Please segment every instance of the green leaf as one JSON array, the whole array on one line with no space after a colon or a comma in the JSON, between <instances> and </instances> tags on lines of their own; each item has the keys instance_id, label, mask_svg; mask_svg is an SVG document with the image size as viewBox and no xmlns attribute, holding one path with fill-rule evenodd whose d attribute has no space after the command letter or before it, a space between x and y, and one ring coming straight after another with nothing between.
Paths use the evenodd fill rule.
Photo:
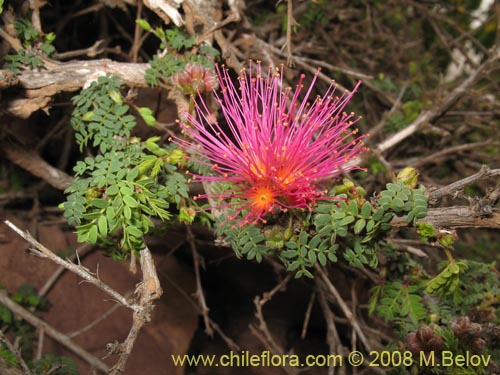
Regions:
<instances>
[{"instance_id":1,"label":"green leaf","mask_svg":"<svg viewBox=\"0 0 500 375\"><path fill-rule=\"evenodd\" d=\"M364 228L366 223L365 219L360 219L355 223L354 228L354 232L355 234L359 234Z\"/></svg>"},{"instance_id":2,"label":"green leaf","mask_svg":"<svg viewBox=\"0 0 500 375\"><path fill-rule=\"evenodd\" d=\"M312 266L313 265L316 263L317 259L316 253L312 248L308 253L308 258Z\"/></svg>"},{"instance_id":3,"label":"green leaf","mask_svg":"<svg viewBox=\"0 0 500 375\"><path fill-rule=\"evenodd\" d=\"M323 252L319 252L317 255L318 260L321 265L324 266L326 265L327 261L327 259L324 253Z\"/></svg>"},{"instance_id":4,"label":"green leaf","mask_svg":"<svg viewBox=\"0 0 500 375\"><path fill-rule=\"evenodd\" d=\"M399 198L395 198L393 201L393 207L399 209L403 208L404 204L403 200L402 200Z\"/></svg>"},{"instance_id":5,"label":"green leaf","mask_svg":"<svg viewBox=\"0 0 500 375\"><path fill-rule=\"evenodd\" d=\"M279 254L285 258L290 259L297 257L298 253L297 250L287 250L283 251Z\"/></svg>"},{"instance_id":6,"label":"green leaf","mask_svg":"<svg viewBox=\"0 0 500 375\"><path fill-rule=\"evenodd\" d=\"M299 260L297 260L288 265L287 271L294 271L299 268L302 264L303 263Z\"/></svg>"},{"instance_id":7,"label":"green leaf","mask_svg":"<svg viewBox=\"0 0 500 375\"><path fill-rule=\"evenodd\" d=\"M127 219L125 220L130 220L132 216L132 212L130 207L126 205L127 206L124 206L123 211L124 217Z\"/></svg>"},{"instance_id":8,"label":"green leaf","mask_svg":"<svg viewBox=\"0 0 500 375\"><path fill-rule=\"evenodd\" d=\"M341 226L345 226L355 221L355 217L353 216L347 216L339 222L340 227Z\"/></svg>"},{"instance_id":9,"label":"green leaf","mask_svg":"<svg viewBox=\"0 0 500 375\"><path fill-rule=\"evenodd\" d=\"M330 223L331 221L331 216L328 214L317 214L316 216L315 214L314 222L317 227L321 227Z\"/></svg>"},{"instance_id":10,"label":"green leaf","mask_svg":"<svg viewBox=\"0 0 500 375\"><path fill-rule=\"evenodd\" d=\"M98 225L99 233L102 235L100 236L106 237L108 233L108 225L107 221L106 216L100 216L98 220Z\"/></svg>"},{"instance_id":11,"label":"green leaf","mask_svg":"<svg viewBox=\"0 0 500 375\"><path fill-rule=\"evenodd\" d=\"M90 230L88 232L88 237L87 242L91 243L89 244L94 244L97 242L98 230L97 226L96 225L92 225L90 228Z\"/></svg>"},{"instance_id":12,"label":"green leaf","mask_svg":"<svg viewBox=\"0 0 500 375\"><path fill-rule=\"evenodd\" d=\"M133 237L140 238L143 236L143 232L135 226L130 225L126 227L127 232L129 232Z\"/></svg>"},{"instance_id":13,"label":"green leaf","mask_svg":"<svg viewBox=\"0 0 500 375\"><path fill-rule=\"evenodd\" d=\"M403 188L403 186L399 183L388 183L386 186L386 188L390 191L394 192L398 192L402 190Z\"/></svg>"},{"instance_id":14,"label":"green leaf","mask_svg":"<svg viewBox=\"0 0 500 375\"><path fill-rule=\"evenodd\" d=\"M109 203L107 200L98 198L94 198L92 199L91 200L91 204L96 207L102 209L108 207Z\"/></svg>"},{"instance_id":15,"label":"green leaf","mask_svg":"<svg viewBox=\"0 0 500 375\"><path fill-rule=\"evenodd\" d=\"M362 207L361 210L361 215L363 219L368 219L370 216L372 212L372 207L370 203L369 202L365 202Z\"/></svg>"},{"instance_id":16,"label":"green leaf","mask_svg":"<svg viewBox=\"0 0 500 375\"><path fill-rule=\"evenodd\" d=\"M108 94L115 103L121 105L123 102L123 98L121 94L118 90L110 90L108 93ZM128 107L126 106L121 106L122 110L124 108L126 109L121 113L119 114L124 114L128 109Z\"/></svg>"},{"instance_id":17,"label":"green leaf","mask_svg":"<svg viewBox=\"0 0 500 375\"><path fill-rule=\"evenodd\" d=\"M373 216L373 220L378 221L380 221L382 218L384 214L385 210L382 208L378 208L375 212Z\"/></svg>"},{"instance_id":18,"label":"green leaf","mask_svg":"<svg viewBox=\"0 0 500 375\"><path fill-rule=\"evenodd\" d=\"M321 240L321 236L317 235L316 235L310 240L309 244L309 247L312 249L317 248Z\"/></svg>"},{"instance_id":19,"label":"green leaf","mask_svg":"<svg viewBox=\"0 0 500 375\"><path fill-rule=\"evenodd\" d=\"M124 195L123 198L123 202L129 207L134 208L138 207L139 203L130 195Z\"/></svg>"},{"instance_id":20,"label":"green leaf","mask_svg":"<svg viewBox=\"0 0 500 375\"><path fill-rule=\"evenodd\" d=\"M109 196L113 196L117 194L118 194L119 190L117 186L115 185L111 185L106 189L105 194Z\"/></svg>"},{"instance_id":21,"label":"green leaf","mask_svg":"<svg viewBox=\"0 0 500 375\"><path fill-rule=\"evenodd\" d=\"M353 216L357 216L359 212L358 205L356 201L355 200L351 200L349 203L349 211Z\"/></svg>"}]
</instances>

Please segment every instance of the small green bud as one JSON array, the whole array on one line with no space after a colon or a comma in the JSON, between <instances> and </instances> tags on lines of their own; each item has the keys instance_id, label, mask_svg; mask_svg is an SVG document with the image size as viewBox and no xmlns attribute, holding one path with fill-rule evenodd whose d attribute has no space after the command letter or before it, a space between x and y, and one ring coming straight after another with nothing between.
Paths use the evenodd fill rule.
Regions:
<instances>
[{"instance_id":1,"label":"small green bud","mask_svg":"<svg viewBox=\"0 0 500 375\"><path fill-rule=\"evenodd\" d=\"M423 222L417 222L416 227L417 225L417 233L421 236L423 240L425 240L438 237L437 236L436 231L434 227L431 224Z\"/></svg>"},{"instance_id":2,"label":"small green bud","mask_svg":"<svg viewBox=\"0 0 500 375\"><path fill-rule=\"evenodd\" d=\"M433 313L429 315L429 319L430 323L434 323L437 324L440 320L441 319L440 315L436 313Z\"/></svg>"},{"instance_id":3,"label":"small green bud","mask_svg":"<svg viewBox=\"0 0 500 375\"><path fill-rule=\"evenodd\" d=\"M91 121L93 116L94 116L94 112L92 111L90 111L86 113L82 116L82 120L85 121Z\"/></svg>"},{"instance_id":4,"label":"small green bud","mask_svg":"<svg viewBox=\"0 0 500 375\"><path fill-rule=\"evenodd\" d=\"M138 137L130 137L129 141L130 141L131 144L139 144L141 141L142 140Z\"/></svg>"},{"instance_id":5,"label":"small green bud","mask_svg":"<svg viewBox=\"0 0 500 375\"><path fill-rule=\"evenodd\" d=\"M52 32L45 35L45 40L47 43L51 43L56 39L56 35Z\"/></svg>"},{"instance_id":6,"label":"small green bud","mask_svg":"<svg viewBox=\"0 0 500 375\"><path fill-rule=\"evenodd\" d=\"M147 149L153 153L154 153L160 149L160 147L157 143L160 139L160 137L156 136L155 137L151 137L147 139L144 143Z\"/></svg>"},{"instance_id":7,"label":"small green bud","mask_svg":"<svg viewBox=\"0 0 500 375\"><path fill-rule=\"evenodd\" d=\"M94 188L88 188L85 192L85 196L87 203L90 203L91 199L96 198L99 196L99 192Z\"/></svg>"},{"instance_id":8,"label":"small green bud","mask_svg":"<svg viewBox=\"0 0 500 375\"><path fill-rule=\"evenodd\" d=\"M355 186L353 182L350 180L346 178L344 178L342 182L342 185L336 185L335 188L335 194L344 194L348 192L349 190Z\"/></svg>"},{"instance_id":9,"label":"small green bud","mask_svg":"<svg viewBox=\"0 0 500 375\"><path fill-rule=\"evenodd\" d=\"M123 102L123 98L120 92L119 92L115 90L110 90L108 94L115 103L121 105Z\"/></svg>"},{"instance_id":10,"label":"small green bud","mask_svg":"<svg viewBox=\"0 0 500 375\"><path fill-rule=\"evenodd\" d=\"M395 179L396 182L400 181L404 183L407 187L414 189L417 185L419 173L418 172L415 168L411 167L407 167L405 168L399 172Z\"/></svg>"},{"instance_id":11,"label":"small green bud","mask_svg":"<svg viewBox=\"0 0 500 375\"><path fill-rule=\"evenodd\" d=\"M137 19L136 22L140 27L146 31L151 31L151 26L148 21L147 21L143 19Z\"/></svg>"},{"instance_id":12,"label":"small green bud","mask_svg":"<svg viewBox=\"0 0 500 375\"><path fill-rule=\"evenodd\" d=\"M164 40L166 39L165 31L162 29L163 28L157 27L154 32L154 33L159 39Z\"/></svg>"},{"instance_id":13,"label":"small green bud","mask_svg":"<svg viewBox=\"0 0 500 375\"><path fill-rule=\"evenodd\" d=\"M437 236L439 244L445 248L449 249L453 247L455 243L458 238L455 232L454 231L450 231L440 230Z\"/></svg>"},{"instance_id":14,"label":"small green bud","mask_svg":"<svg viewBox=\"0 0 500 375\"><path fill-rule=\"evenodd\" d=\"M366 191L363 187L359 186L357 187L358 197L365 197L366 195Z\"/></svg>"},{"instance_id":15,"label":"small green bud","mask_svg":"<svg viewBox=\"0 0 500 375\"><path fill-rule=\"evenodd\" d=\"M181 165L185 163L185 155L183 151L179 149L175 149L175 150L171 152L169 156L167 157L167 161L168 163L173 165L177 164L181 164Z\"/></svg>"},{"instance_id":16,"label":"small green bud","mask_svg":"<svg viewBox=\"0 0 500 375\"><path fill-rule=\"evenodd\" d=\"M182 207L180 208L179 217L179 221L182 223L189 224L187 225L192 224L195 218L196 214L195 210L190 207Z\"/></svg>"},{"instance_id":17,"label":"small green bud","mask_svg":"<svg viewBox=\"0 0 500 375\"><path fill-rule=\"evenodd\" d=\"M151 109L147 107L140 107L142 108L138 108L138 111L141 116L148 126L155 126L156 124L156 120Z\"/></svg>"}]
</instances>

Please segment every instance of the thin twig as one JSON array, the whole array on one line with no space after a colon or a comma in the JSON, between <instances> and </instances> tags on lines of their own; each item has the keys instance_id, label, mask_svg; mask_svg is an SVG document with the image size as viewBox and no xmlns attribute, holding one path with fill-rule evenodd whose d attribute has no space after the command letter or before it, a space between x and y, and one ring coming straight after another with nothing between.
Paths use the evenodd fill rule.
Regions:
<instances>
[{"instance_id":1,"label":"thin twig","mask_svg":"<svg viewBox=\"0 0 500 375\"><path fill-rule=\"evenodd\" d=\"M500 146L500 142L494 142L490 140L481 142L467 143L449 147L432 154L425 156L421 158L415 158L404 160L399 161L394 164L401 166L405 166L410 165L413 167L417 168L429 163L438 163L439 160L448 155L465 151L476 149L480 149L489 146Z\"/></svg>"},{"instance_id":2,"label":"thin twig","mask_svg":"<svg viewBox=\"0 0 500 375\"><path fill-rule=\"evenodd\" d=\"M134 37L131 49L130 48L129 54L131 62L137 62L138 58L138 54L141 46L141 39L142 29L139 24L140 23L135 23ZM138 0L137 3L137 8L136 15L135 19L141 19L142 16L143 4L142 0Z\"/></svg>"},{"instance_id":3,"label":"thin twig","mask_svg":"<svg viewBox=\"0 0 500 375\"><path fill-rule=\"evenodd\" d=\"M275 340L268 327L263 314L263 306L269 301L270 301L275 294L283 290L291 278L292 274L290 272L286 277L281 280L273 289L263 294L262 297L256 296L254 300L254 304L256 308L255 315L258 321L257 327L250 323L250 331L272 352L279 355L284 355L285 351ZM288 374L293 375L298 374L297 369L286 365L283 368Z\"/></svg>"},{"instance_id":4,"label":"thin twig","mask_svg":"<svg viewBox=\"0 0 500 375\"><path fill-rule=\"evenodd\" d=\"M32 22L33 26L37 31L42 32L40 17L39 5L45 3L37 0L29 0L29 4L32 11Z\"/></svg>"},{"instance_id":5,"label":"thin twig","mask_svg":"<svg viewBox=\"0 0 500 375\"><path fill-rule=\"evenodd\" d=\"M114 290L109 286L94 276L84 267L73 263L67 260L61 258L48 249L40 243L27 232L21 230L10 221L6 220L5 223L8 226L33 246L32 253L43 258L48 258L57 264L69 270L97 287L114 298L124 306L138 313L142 313L143 307L136 304L129 303L126 298Z\"/></svg>"},{"instance_id":6,"label":"thin twig","mask_svg":"<svg viewBox=\"0 0 500 375\"><path fill-rule=\"evenodd\" d=\"M120 306L119 304L115 304L109 309L97 318L85 326L75 331L68 333L67 334L68 337L73 338L82 334L86 332L94 327L101 322L107 319L113 312L117 310ZM126 294L127 298L131 296L133 293L131 292Z\"/></svg>"},{"instance_id":7,"label":"thin twig","mask_svg":"<svg viewBox=\"0 0 500 375\"><path fill-rule=\"evenodd\" d=\"M478 181L494 177L500 176L500 169L491 169L487 166L483 166L478 172L472 175L440 188L429 191L429 202L434 205L442 197L446 195L452 195L460 191L465 187L474 183Z\"/></svg>"},{"instance_id":8,"label":"thin twig","mask_svg":"<svg viewBox=\"0 0 500 375\"><path fill-rule=\"evenodd\" d=\"M101 371L106 373L108 370L108 366L103 362L72 341L67 335L57 330L46 322L37 317L21 306L10 299L7 295L6 291L0 289L0 303L3 304L16 315L27 321L30 324L34 326L38 329L42 329L45 333L56 341L64 346L83 359L92 366Z\"/></svg>"},{"instance_id":9,"label":"thin twig","mask_svg":"<svg viewBox=\"0 0 500 375\"><path fill-rule=\"evenodd\" d=\"M43 328L42 328L38 330L38 337L36 349L35 358L37 360L41 359L43 354L43 349L45 336L45 332Z\"/></svg>"},{"instance_id":10,"label":"thin twig","mask_svg":"<svg viewBox=\"0 0 500 375\"><path fill-rule=\"evenodd\" d=\"M115 349L119 354L119 358L117 362L109 372L110 375L118 375L124 373L126 365L140 331L145 324L151 320L151 313L154 307L152 303L161 296L163 292L161 288L152 256L148 247L146 247L140 251L142 275L142 282L137 287L135 292L142 310L134 311L133 316L133 321L132 326L127 337L123 343L116 345Z\"/></svg>"},{"instance_id":11,"label":"thin twig","mask_svg":"<svg viewBox=\"0 0 500 375\"><path fill-rule=\"evenodd\" d=\"M18 360L19 364L23 370L25 374L26 375L31 375L32 373L31 371L24 360L20 352L8 339L0 329L0 342L2 342L16 359ZM0 294L1 297L4 294ZM3 291L0 291L1 292L3 293Z\"/></svg>"},{"instance_id":12,"label":"thin twig","mask_svg":"<svg viewBox=\"0 0 500 375\"><path fill-rule=\"evenodd\" d=\"M370 351L372 350L372 346L371 346L356 320L355 315L351 311L342 297L330 280L327 275L323 268L316 264L315 269L319 274L327 289L333 296L356 333L367 350Z\"/></svg>"},{"instance_id":13,"label":"thin twig","mask_svg":"<svg viewBox=\"0 0 500 375\"><path fill-rule=\"evenodd\" d=\"M491 50L490 57L471 73L464 81L448 94L442 102L429 109L424 111L408 126L374 147L374 150L382 153L398 144L425 126L433 123L444 115L463 95L469 91L470 87L478 81L487 71L491 67L500 59L500 46L497 46ZM346 163L349 165L358 165L361 161L361 157L357 157Z\"/></svg>"},{"instance_id":14,"label":"thin twig","mask_svg":"<svg viewBox=\"0 0 500 375\"><path fill-rule=\"evenodd\" d=\"M54 58L58 60L63 60L73 58L79 56L95 57L105 51L105 50L102 46L106 40L102 39L96 41L92 46L85 48L70 51L59 53L54 54Z\"/></svg>"},{"instance_id":15,"label":"thin twig","mask_svg":"<svg viewBox=\"0 0 500 375\"><path fill-rule=\"evenodd\" d=\"M9 160L13 163L19 166L29 172L33 175L40 178L45 181L56 189L63 190L73 183L74 179L71 176L47 163L35 150L30 150L25 147L21 147L6 141L0 141L0 146Z\"/></svg>"},{"instance_id":16,"label":"thin twig","mask_svg":"<svg viewBox=\"0 0 500 375\"><path fill-rule=\"evenodd\" d=\"M40 289L38 293L40 296L44 296L49 292L56 282L64 272L67 269L63 266L59 266L57 270L54 272ZM80 246L75 250L75 254L72 254L68 260L72 262L76 261L77 255L79 257L83 257L89 253L94 249L94 246L86 243Z\"/></svg>"},{"instance_id":17,"label":"thin twig","mask_svg":"<svg viewBox=\"0 0 500 375\"><path fill-rule=\"evenodd\" d=\"M323 312L327 327L327 341L329 348L329 352L332 354L339 354L343 356L347 351L345 347L343 346L338 333L335 323L335 317L328 304L324 289L317 279L314 280L317 286L319 302ZM329 366L328 371L328 375L335 375L335 368L332 362L332 366ZM344 375L346 371L344 366L340 366L339 371L340 375Z\"/></svg>"},{"instance_id":18,"label":"thin twig","mask_svg":"<svg viewBox=\"0 0 500 375\"><path fill-rule=\"evenodd\" d=\"M192 296L188 295L185 290L181 287L164 272L160 272L160 273L164 279L165 279L190 303L198 313L198 314L202 315L202 312L198 302L193 300ZM211 326L217 334L218 333L223 340L230 349L236 352L242 351L241 350L240 346L231 338L225 334L218 324L209 317L210 326Z\"/></svg>"},{"instance_id":19,"label":"thin twig","mask_svg":"<svg viewBox=\"0 0 500 375\"><path fill-rule=\"evenodd\" d=\"M451 206L453 207L448 207L428 209L427 215L424 220L428 223L436 227L443 227L451 229L458 228L487 228L500 229L500 211L486 212L482 212L474 209L474 207L466 206ZM393 227L404 227L408 226L404 215L400 217L394 217L390 223Z\"/></svg>"},{"instance_id":20,"label":"thin twig","mask_svg":"<svg viewBox=\"0 0 500 375\"><path fill-rule=\"evenodd\" d=\"M316 298L316 292L312 292L310 297L306 311L304 319L303 326L301 333L301 339L305 339L307 334L308 327L313 306Z\"/></svg>"},{"instance_id":21,"label":"thin twig","mask_svg":"<svg viewBox=\"0 0 500 375\"><path fill-rule=\"evenodd\" d=\"M2 38L9 43L12 48L17 52L23 48L21 42L20 43L19 39L15 38L10 35L2 28L0 28L0 37Z\"/></svg>"},{"instance_id":22,"label":"thin twig","mask_svg":"<svg viewBox=\"0 0 500 375\"><path fill-rule=\"evenodd\" d=\"M293 16L293 0L287 0L287 20L286 41L286 45L285 43L287 58L287 66L291 67L295 67L294 59L292 51L292 34L293 28L296 22Z\"/></svg>"},{"instance_id":23,"label":"thin twig","mask_svg":"<svg viewBox=\"0 0 500 375\"><path fill-rule=\"evenodd\" d=\"M199 256L197 249L194 236L192 230L190 226L186 226L187 234L187 240L190 246L192 253L195 274L196 282L196 290L195 295L201 310L202 315L204 320L205 328L205 333L210 336L214 335L213 334L213 330L210 323L209 314L209 309L206 302L201 281Z\"/></svg>"}]
</instances>

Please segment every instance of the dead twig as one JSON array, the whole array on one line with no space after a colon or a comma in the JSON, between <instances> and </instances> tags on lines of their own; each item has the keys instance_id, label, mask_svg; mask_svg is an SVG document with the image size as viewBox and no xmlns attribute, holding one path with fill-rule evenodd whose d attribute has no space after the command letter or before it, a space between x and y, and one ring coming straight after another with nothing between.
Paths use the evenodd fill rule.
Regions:
<instances>
[{"instance_id":1,"label":"dead twig","mask_svg":"<svg viewBox=\"0 0 500 375\"><path fill-rule=\"evenodd\" d=\"M305 339L307 334L307 331L314 302L316 298L316 292L312 292L310 297L306 311L304 319L303 327L301 333L301 339Z\"/></svg>"},{"instance_id":2,"label":"dead twig","mask_svg":"<svg viewBox=\"0 0 500 375\"><path fill-rule=\"evenodd\" d=\"M453 183L443 187L436 189L429 189L429 204L436 204L443 196L448 195L453 195L461 191L465 187L474 183L481 180L488 179L492 177L500 176L500 169L491 169L487 166L484 165L478 172L472 175L457 181Z\"/></svg>"},{"instance_id":3,"label":"dead twig","mask_svg":"<svg viewBox=\"0 0 500 375\"><path fill-rule=\"evenodd\" d=\"M275 294L283 290L291 278L292 274L290 272L286 277L281 280L272 290L263 294L262 297L256 296L254 300L254 304L256 308L255 315L258 321L257 327L252 324L249 327L251 331L259 340L266 347L273 353L283 356L285 354L285 350L277 343L270 331L263 315L263 306L272 299ZM284 364L283 369L288 375L296 375L299 373L297 369Z\"/></svg>"},{"instance_id":4,"label":"dead twig","mask_svg":"<svg viewBox=\"0 0 500 375\"><path fill-rule=\"evenodd\" d=\"M85 326L75 331L67 333L68 337L73 338L82 334L88 331L97 325L101 322L105 320L115 312L120 306L119 304L115 304L109 309L97 318ZM130 292L126 294L126 298L130 297L134 293Z\"/></svg>"},{"instance_id":5,"label":"dead twig","mask_svg":"<svg viewBox=\"0 0 500 375\"><path fill-rule=\"evenodd\" d=\"M205 326L205 331L207 335L212 336L213 334L213 330L211 324L210 325L209 310L204 295L203 288L201 282L199 255L196 246L195 239L190 226L186 226L187 234L187 240L190 246L192 253L195 273L196 283L196 290L195 295L199 305L204 320Z\"/></svg>"},{"instance_id":6,"label":"dead twig","mask_svg":"<svg viewBox=\"0 0 500 375\"><path fill-rule=\"evenodd\" d=\"M142 282L137 287L135 293L141 310L134 311L132 326L127 337L123 343L116 345L115 349L118 354L119 358L117 362L109 372L110 375L118 375L124 373L129 356L133 349L136 340L142 327L151 320L151 312L154 308L153 301L159 298L163 292L157 274L153 259L149 249L146 247L140 251L142 275Z\"/></svg>"},{"instance_id":7,"label":"dead twig","mask_svg":"<svg viewBox=\"0 0 500 375\"><path fill-rule=\"evenodd\" d=\"M137 304L132 304L123 296L117 292L90 273L90 271L81 265L77 265L67 260L61 258L40 243L27 232L23 231L11 222L7 220L4 223L33 246L31 250L34 254L43 258L47 258L59 265L64 267L97 287L112 297L121 304L137 313L143 313L143 307Z\"/></svg>"},{"instance_id":8,"label":"dead twig","mask_svg":"<svg viewBox=\"0 0 500 375\"><path fill-rule=\"evenodd\" d=\"M1 330L0 331L0 342L2 342L10 353L18 360L19 364L24 372L25 375L31 375L32 373L23 358L20 351L11 343ZM3 291L0 291L0 297L3 297Z\"/></svg>"},{"instance_id":9,"label":"dead twig","mask_svg":"<svg viewBox=\"0 0 500 375\"><path fill-rule=\"evenodd\" d=\"M59 343L70 350L95 368L107 374L109 368L106 364L88 352L71 340L68 336L61 332L60 332L53 327L10 299L7 295L6 291L0 289L0 303L3 304L16 315L27 321L30 324L39 329Z\"/></svg>"},{"instance_id":10,"label":"dead twig","mask_svg":"<svg viewBox=\"0 0 500 375\"><path fill-rule=\"evenodd\" d=\"M347 349L343 346L338 333L335 323L335 316L331 310L328 304L325 294L323 286L315 279L316 284L318 293L318 299L326 322L327 328L327 341L329 348L330 354L339 354L343 356L347 353ZM335 367L333 362L328 369L328 375L335 375ZM344 375L346 372L345 366L339 366L339 374Z\"/></svg>"},{"instance_id":11,"label":"dead twig","mask_svg":"<svg viewBox=\"0 0 500 375\"><path fill-rule=\"evenodd\" d=\"M292 0L287 0L287 20L286 41L285 45L287 57L287 66L291 67L295 67L294 59L292 51L292 35L293 27L297 24L294 18L293 13L293 4Z\"/></svg>"},{"instance_id":12,"label":"dead twig","mask_svg":"<svg viewBox=\"0 0 500 375\"><path fill-rule=\"evenodd\" d=\"M469 91L470 87L478 81L488 70L492 66L500 59L500 46L497 46L491 50L490 57L478 67L459 85L447 95L443 101L432 108L424 111L408 126L374 147L374 150L382 153L398 144L425 126L433 123L444 115L463 95ZM349 161L347 165L359 165L362 158L358 157Z\"/></svg>"},{"instance_id":13,"label":"dead twig","mask_svg":"<svg viewBox=\"0 0 500 375\"><path fill-rule=\"evenodd\" d=\"M356 320L355 316L349 308L338 291L328 277L326 273L323 268L316 264L315 267L316 272L320 275L322 281L327 290L332 294L339 306L363 344L366 350L371 351L372 348L360 326Z\"/></svg>"},{"instance_id":14,"label":"dead twig","mask_svg":"<svg viewBox=\"0 0 500 375\"><path fill-rule=\"evenodd\" d=\"M64 172L52 166L39 156L35 151L26 149L7 142L0 142L0 144L5 154L10 161L31 173L31 174L40 178L58 190L64 190L73 183L73 178Z\"/></svg>"},{"instance_id":15,"label":"dead twig","mask_svg":"<svg viewBox=\"0 0 500 375\"><path fill-rule=\"evenodd\" d=\"M45 296L49 292L56 282L64 272L67 268L60 266L50 277L40 289L38 293L41 296ZM94 246L89 244L83 244L75 250L75 254L72 255L69 259L69 261L74 262L77 258L77 253L79 259L80 259L89 253L94 249Z\"/></svg>"},{"instance_id":16,"label":"dead twig","mask_svg":"<svg viewBox=\"0 0 500 375\"><path fill-rule=\"evenodd\" d=\"M264 318L262 309L265 304L272 299L273 296L278 292L287 284L291 277L291 274L288 274L285 278L278 283L271 291L264 293L262 297L256 296L254 300L254 305L256 306L256 310L255 315L259 323L257 327L249 326L257 329L260 333L266 344L274 353L282 355L285 353L284 349L279 346L274 339L268 328L267 324Z\"/></svg>"},{"instance_id":17,"label":"dead twig","mask_svg":"<svg viewBox=\"0 0 500 375\"><path fill-rule=\"evenodd\" d=\"M165 273L160 271L161 276L169 282L181 295L184 298L191 304L200 315L202 315L202 311L200 307L198 302L193 300L192 296L188 295L188 293ZM211 326L215 332L219 334L219 335L229 348L235 352L241 351L240 346L231 338L227 336L217 323L209 317L208 318Z\"/></svg>"},{"instance_id":18,"label":"dead twig","mask_svg":"<svg viewBox=\"0 0 500 375\"><path fill-rule=\"evenodd\" d=\"M40 0L29 0L29 5L32 11L31 17L32 19L33 28L40 32L44 32L42 30L40 18L40 5L44 5L44 2Z\"/></svg>"},{"instance_id":19,"label":"dead twig","mask_svg":"<svg viewBox=\"0 0 500 375\"><path fill-rule=\"evenodd\" d=\"M454 206L452 207L434 208L427 211L427 216L422 220L437 227L454 228L489 228L500 229L500 212L486 213L482 213L469 206ZM394 217L390 223L395 227L403 227L408 226L404 216L402 217Z\"/></svg>"}]
</instances>

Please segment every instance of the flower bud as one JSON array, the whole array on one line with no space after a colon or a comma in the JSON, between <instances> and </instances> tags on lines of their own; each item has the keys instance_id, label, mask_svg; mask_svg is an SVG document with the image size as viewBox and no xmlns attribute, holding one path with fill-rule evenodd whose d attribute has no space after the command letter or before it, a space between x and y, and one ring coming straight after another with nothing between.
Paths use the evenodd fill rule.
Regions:
<instances>
[{"instance_id":1,"label":"flower bud","mask_svg":"<svg viewBox=\"0 0 500 375\"><path fill-rule=\"evenodd\" d=\"M404 183L407 187L414 189L417 185L419 173L418 172L415 168L411 167L406 167L398 173L395 180L396 182L400 181Z\"/></svg>"}]
</instances>

